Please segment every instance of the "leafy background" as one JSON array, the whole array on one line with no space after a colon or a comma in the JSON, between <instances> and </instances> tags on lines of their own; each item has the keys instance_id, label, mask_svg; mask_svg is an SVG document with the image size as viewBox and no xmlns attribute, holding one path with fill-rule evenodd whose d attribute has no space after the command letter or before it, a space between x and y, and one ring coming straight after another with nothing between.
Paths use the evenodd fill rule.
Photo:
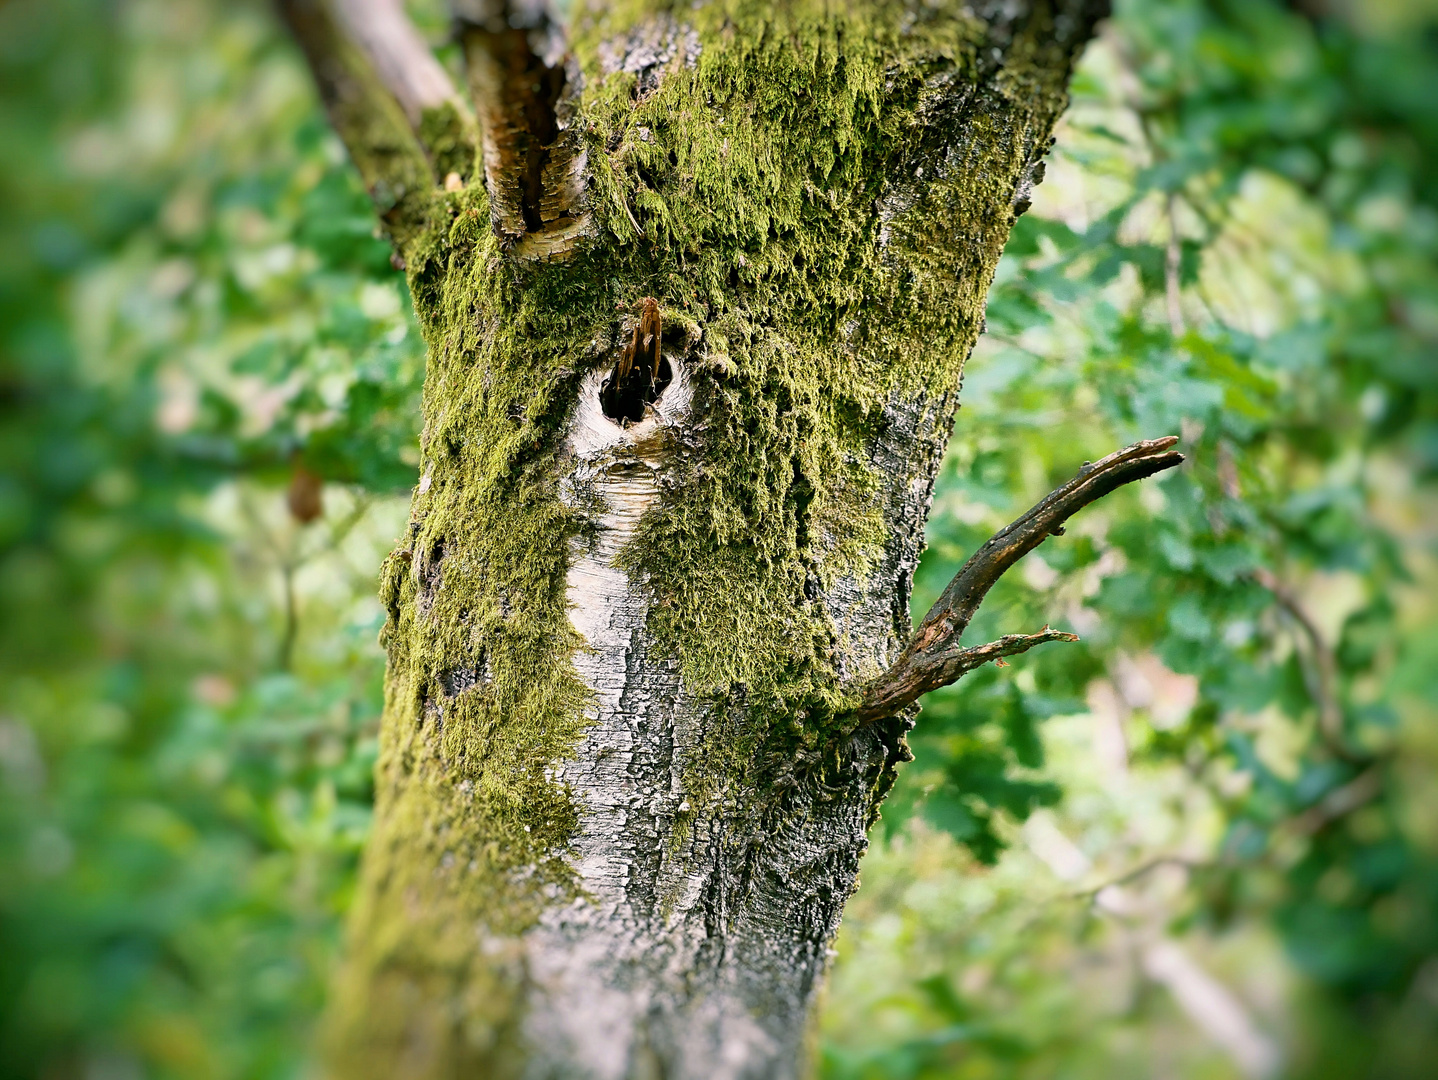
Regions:
<instances>
[{"instance_id":1,"label":"leafy background","mask_svg":"<svg viewBox=\"0 0 1438 1080\"><path fill-rule=\"evenodd\" d=\"M1122 0L1083 64L1046 181L1004 255L936 501L914 606L920 614L971 549L1077 466L1137 437L1182 433L1189 464L1087 511L1001 584L971 631L974 641L1050 623L1082 634L931 696L912 741L917 755L886 808L845 922L820 1034L825 1077L1402 1077L1426 1075L1438 1052L1438 259L1438 13L1420 0L1310 3ZM402 281L293 50L259 0L9 0L0 7L0 678L0 1076L97 1079L303 1076L368 818L382 670L373 574L405 518L424 358ZM305 525L286 506L322 477L323 516Z\"/></svg>"}]
</instances>

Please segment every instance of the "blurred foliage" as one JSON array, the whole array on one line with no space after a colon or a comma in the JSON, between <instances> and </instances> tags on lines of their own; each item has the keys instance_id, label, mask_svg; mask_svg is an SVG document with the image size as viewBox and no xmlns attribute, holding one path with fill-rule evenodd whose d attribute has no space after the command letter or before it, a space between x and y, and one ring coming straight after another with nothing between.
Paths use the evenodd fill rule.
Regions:
<instances>
[{"instance_id":1,"label":"blurred foliage","mask_svg":"<svg viewBox=\"0 0 1438 1080\"><path fill-rule=\"evenodd\" d=\"M296 1075L319 1003L368 817L382 674L374 568L402 523L417 456L414 434L424 353L366 196L316 108L308 79L262 4L17 2L0 8L0 355L0 1053L0 1075L60 1077L259 1077ZM324 520L305 527L284 511L292 476L323 476Z\"/></svg>"},{"instance_id":2,"label":"blurred foliage","mask_svg":"<svg viewBox=\"0 0 1438 1080\"><path fill-rule=\"evenodd\" d=\"M1418 1076L1438 1054L1438 575L1433 558L1438 440L1438 22L1413 5L1128 0L1085 59L1047 180L1004 256L937 497L914 604L920 614L975 545L1077 467L1135 438L1181 432L1189 465L1089 509L1002 582L970 632L973 641L1053 623L1083 636L980 672L929 699L912 740L917 756L886 808L846 923L823 1028L826 1077ZM424 357L400 276L292 50L260 0L8 0L0 15L0 673L0 1075L20 1077L281 1077L302 1074L366 824L382 670L373 571L405 517ZM323 516L308 525L286 505L322 480Z\"/></svg>"}]
</instances>

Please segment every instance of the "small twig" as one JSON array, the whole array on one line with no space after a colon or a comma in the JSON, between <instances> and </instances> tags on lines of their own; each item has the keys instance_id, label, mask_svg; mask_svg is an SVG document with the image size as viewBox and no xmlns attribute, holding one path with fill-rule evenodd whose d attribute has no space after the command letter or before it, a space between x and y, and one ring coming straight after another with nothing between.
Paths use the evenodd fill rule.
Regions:
<instances>
[{"instance_id":1,"label":"small twig","mask_svg":"<svg viewBox=\"0 0 1438 1080\"><path fill-rule=\"evenodd\" d=\"M313 559L329 552L336 550L354 528L369 511L373 500L362 494L354 494L351 507L345 515L331 525L322 539L318 539L314 544L306 549L297 542L293 559L293 565L297 570Z\"/></svg>"},{"instance_id":2,"label":"small twig","mask_svg":"<svg viewBox=\"0 0 1438 1080\"><path fill-rule=\"evenodd\" d=\"M1380 765L1374 764L1344 785L1331 791L1317 803L1280 821L1270 830L1274 834L1285 832L1302 836L1313 836L1329 825L1370 803L1383 792L1383 777ZM1164 854L1150 858L1131 869L1098 885L1066 894L1067 899L1094 899L1106 889L1128 884L1165 865L1177 865L1191 871L1213 869L1222 865L1239 866L1243 862L1212 859L1197 859L1175 854ZM1250 861L1261 861L1274 849L1271 843L1262 855Z\"/></svg>"},{"instance_id":3,"label":"small twig","mask_svg":"<svg viewBox=\"0 0 1438 1080\"><path fill-rule=\"evenodd\" d=\"M1176 215L1176 194L1170 191L1167 198L1166 211L1169 234L1165 256L1165 274L1167 313L1171 332L1174 338L1181 337L1186 331L1181 303L1181 248Z\"/></svg>"},{"instance_id":4,"label":"small twig","mask_svg":"<svg viewBox=\"0 0 1438 1080\"><path fill-rule=\"evenodd\" d=\"M1078 635L1046 627L1034 634L1010 634L988 643L966 648L930 649L924 656L921 670L916 668L910 678L899 678L889 685L879 685L897 670L897 666L871 686L857 715L861 723L894 714L922 694L957 681L969 672L991 661L1004 667L1003 657L1020 654L1038 645L1052 641L1079 641Z\"/></svg>"},{"instance_id":5,"label":"small twig","mask_svg":"<svg viewBox=\"0 0 1438 1080\"><path fill-rule=\"evenodd\" d=\"M643 238L645 234L632 211L627 195L621 192L619 200L621 206L624 211L627 218L634 231L636 239Z\"/></svg>"},{"instance_id":6,"label":"small twig","mask_svg":"<svg viewBox=\"0 0 1438 1080\"><path fill-rule=\"evenodd\" d=\"M1383 780L1381 769L1375 764L1362 772L1350 782L1328 793L1319 802L1283 823L1289 830L1303 836L1314 835L1328 825L1367 804L1382 794Z\"/></svg>"},{"instance_id":7,"label":"small twig","mask_svg":"<svg viewBox=\"0 0 1438 1080\"><path fill-rule=\"evenodd\" d=\"M959 650L953 654L956 668L955 680L964 673L991 661L1003 666L1001 658L1022 653L1037 645L1052 641L1079 641L1078 634L1055 630L1045 626L1040 632L1033 634L1010 634L988 643Z\"/></svg>"},{"instance_id":8,"label":"small twig","mask_svg":"<svg viewBox=\"0 0 1438 1080\"><path fill-rule=\"evenodd\" d=\"M295 580L297 573L312 560L337 548L369 511L372 499L357 495L348 513L330 527L323 541L306 549L301 538L296 536L286 557L280 558L279 567L282 578L284 602L284 629L278 653L278 666L281 671L291 670L298 634L300 620Z\"/></svg>"},{"instance_id":9,"label":"small twig","mask_svg":"<svg viewBox=\"0 0 1438 1080\"><path fill-rule=\"evenodd\" d=\"M287 673L291 670L299 626L299 621L294 582L296 567L294 563L284 562L280 566L284 606L284 627L277 655L276 665L279 671Z\"/></svg>"},{"instance_id":10,"label":"small twig","mask_svg":"<svg viewBox=\"0 0 1438 1080\"><path fill-rule=\"evenodd\" d=\"M1207 860L1195 859L1179 855L1167 854L1156 856L1117 876L1098 885L1067 894L1067 899L1093 899L1109 888L1119 887L1130 883L1161 867L1171 865L1179 866L1187 870L1204 869L1211 867L1213 863Z\"/></svg>"},{"instance_id":11,"label":"small twig","mask_svg":"<svg viewBox=\"0 0 1438 1080\"><path fill-rule=\"evenodd\" d=\"M1010 567L1051 535L1062 535L1064 522L1079 510L1124 485L1181 464L1183 455L1171 449L1179 439L1174 436L1136 443L1096 462L1085 463L1073 479L1047 496L1021 517L998 532L967 561L922 621L912 641L890 669L866 687L857 718L861 724L896 714L923 694L957 680L968 671L992 659L1021 652L1045 641L1077 640L1076 636L1048 628L1034 635L1008 635L996 642L961 650L957 643L989 590Z\"/></svg>"},{"instance_id":12,"label":"small twig","mask_svg":"<svg viewBox=\"0 0 1438 1080\"><path fill-rule=\"evenodd\" d=\"M1337 755L1347 760L1355 760L1358 756L1347 746L1343 731L1343 712L1337 689L1337 659L1321 630L1294 593L1267 568L1259 567L1249 575L1273 596L1278 605L1293 619L1309 640L1311 663L1304 665L1305 682L1318 712L1318 727L1325 744Z\"/></svg>"}]
</instances>

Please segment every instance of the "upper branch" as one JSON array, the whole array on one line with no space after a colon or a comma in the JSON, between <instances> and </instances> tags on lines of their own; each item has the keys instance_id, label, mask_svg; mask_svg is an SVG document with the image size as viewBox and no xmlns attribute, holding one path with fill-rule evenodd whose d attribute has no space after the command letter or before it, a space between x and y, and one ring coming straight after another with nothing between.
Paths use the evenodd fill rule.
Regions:
<instances>
[{"instance_id":1,"label":"upper branch","mask_svg":"<svg viewBox=\"0 0 1438 1080\"><path fill-rule=\"evenodd\" d=\"M493 231L513 256L531 259L565 258L591 228L586 206L587 154L576 123L581 79L578 67L568 55L564 32L551 18L543 0L452 0L457 36L464 52L469 88L483 129L482 149Z\"/></svg>"},{"instance_id":2,"label":"upper branch","mask_svg":"<svg viewBox=\"0 0 1438 1080\"><path fill-rule=\"evenodd\" d=\"M332 0L337 19L349 37L370 62L379 80L400 105L413 131L420 133L425 111L455 104L461 100L451 80L404 12L401 0Z\"/></svg>"},{"instance_id":3,"label":"upper branch","mask_svg":"<svg viewBox=\"0 0 1438 1080\"><path fill-rule=\"evenodd\" d=\"M330 119L364 179L379 212L399 241L424 222L429 193L436 185L436 172L467 171L474 152L465 105L442 66L404 13L401 0L278 0L279 11L305 54Z\"/></svg>"},{"instance_id":4,"label":"upper branch","mask_svg":"<svg viewBox=\"0 0 1438 1080\"><path fill-rule=\"evenodd\" d=\"M1047 628L1034 635L1008 635L995 642L962 650L957 643L991 587L1013 564L1052 535L1062 535L1064 522L1077 511L1122 486L1182 463L1183 455L1170 449L1179 441L1175 436L1135 443L1096 462L1085 463L1073 479L1044 498L1022 516L995 534L966 562L924 618L915 635L893 666L865 688L862 704L856 715L861 723L893 715L925 693L955 681L965 673L995 658L1022 652L1047 640L1077 640L1075 636Z\"/></svg>"}]
</instances>

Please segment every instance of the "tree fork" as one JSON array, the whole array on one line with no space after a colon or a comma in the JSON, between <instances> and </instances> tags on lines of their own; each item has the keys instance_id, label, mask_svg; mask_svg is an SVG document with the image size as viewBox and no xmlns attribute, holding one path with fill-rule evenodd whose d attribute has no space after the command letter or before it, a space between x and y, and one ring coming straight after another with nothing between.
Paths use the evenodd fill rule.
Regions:
<instances>
[{"instance_id":1,"label":"tree fork","mask_svg":"<svg viewBox=\"0 0 1438 1080\"><path fill-rule=\"evenodd\" d=\"M457 3L453 13L472 103L453 99L448 80L397 77L389 58L410 33L371 34L377 12L398 19L396 0L281 0L329 111L393 236L429 349L420 468L407 535L381 572L388 668L374 819L327 1025L330 1070L341 1077L787 1078L803 1074L814 1006L869 827L894 777L914 696L865 688L922 685L945 640L910 647L909 591L935 475L953 422L963 364L981 329L986 292L1013 220L1028 207L1073 63L1103 10L1087 0L924 5L717 0L695 7L639 2L576 9L564 29L538 4ZM1023 635L983 647L995 655L1027 645Z\"/></svg>"}]
</instances>

